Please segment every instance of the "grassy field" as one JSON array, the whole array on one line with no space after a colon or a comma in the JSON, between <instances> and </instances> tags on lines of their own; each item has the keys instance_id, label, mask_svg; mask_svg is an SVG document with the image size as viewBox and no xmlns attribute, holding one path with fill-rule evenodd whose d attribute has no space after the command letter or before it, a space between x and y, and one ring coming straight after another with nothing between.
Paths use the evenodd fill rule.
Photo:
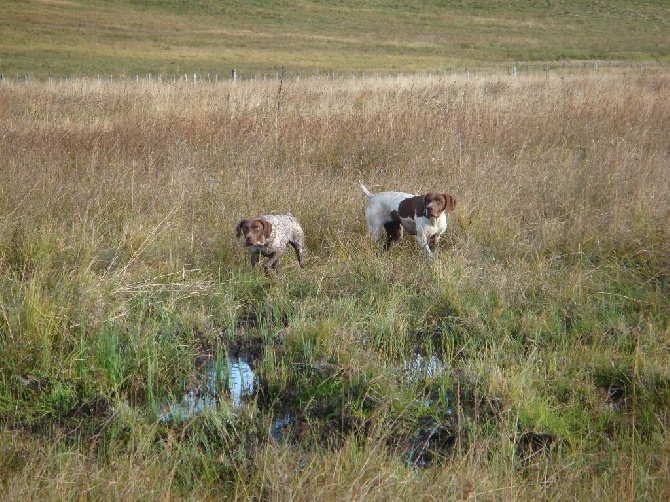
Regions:
<instances>
[{"instance_id":1,"label":"grassy field","mask_svg":"<svg viewBox=\"0 0 670 502\"><path fill-rule=\"evenodd\" d=\"M447 499L660 500L670 495L670 397L669 172L670 78L662 70L495 78L459 76L191 83L69 81L51 84L3 82L0 86L0 495L4 500L81 499L443 500ZM426 263L412 238L385 253L365 237L359 180L373 190L446 191L459 201L434 263ZM240 218L290 210L305 226L308 251L304 270L287 254L274 278L252 269L234 230ZM185 420L166 419L165 406L187 393L204 394L206 361L213 361L223 376L214 381L218 395L206 409ZM228 356L245 355L255 373L254 392L237 407L227 396Z\"/></svg>"},{"instance_id":2,"label":"grassy field","mask_svg":"<svg viewBox=\"0 0 670 502\"><path fill-rule=\"evenodd\" d=\"M215 1L0 0L0 257L0 500L182 500L663 500L670 497L670 78L668 74L670 5L663 1L564 2ZM366 237L360 181L373 191L449 192L458 202L433 262L426 261L411 236L387 253ZM300 219L308 237L305 269L288 253L272 277L252 268L234 229L241 218L290 211ZM226 77L195 82L167 77L184 73ZM594 70L594 60L647 63ZM519 64L517 78L490 68ZM228 80L233 66L243 79Z\"/></svg>"},{"instance_id":3,"label":"grassy field","mask_svg":"<svg viewBox=\"0 0 670 502\"><path fill-rule=\"evenodd\" d=\"M438 72L455 67L538 61L595 60L667 61L670 56L670 4L665 0L589 2L580 0L544 1L412 1L406 2L345 0L340 2L293 0L277 2L200 0L186 2L174 0L125 0L114 2L98 0L0 0L0 73L9 78L26 75L44 80L50 72L56 77L83 75L205 74L229 76L234 67L241 77L276 73L283 70L291 72Z\"/></svg>"}]
</instances>

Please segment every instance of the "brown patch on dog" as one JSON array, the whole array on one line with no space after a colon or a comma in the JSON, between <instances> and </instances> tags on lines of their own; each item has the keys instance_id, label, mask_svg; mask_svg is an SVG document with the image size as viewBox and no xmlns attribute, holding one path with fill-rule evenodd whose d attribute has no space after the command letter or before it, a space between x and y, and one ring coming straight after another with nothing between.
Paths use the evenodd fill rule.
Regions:
<instances>
[{"instance_id":1,"label":"brown patch on dog","mask_svg":"<svg viewBox=\"0 0 670 502\"><path fill-rule=\"evenodd\" d=\"M399 217L404 218L415 218L424 215L425 209L425 205L424 196L413 196L415 197L408 198L401 201L398 207L397 213Z\"/></svg>"},{"instance_id":2,"label":"brown patch on dog","mask_svg":"<svg viewBox=\"0 0 670 502\"><path fill-rule=\"evenodd\" d=\"M236 229L236 236L239 237L244 234L245 246L263 245L266 239L270 238L272 230L272 224L268 221L262 218L241 220Z\"/></svg>"},{"instance_id":3,"label":"brown patch on dog","mask_svg":"<svg viewBox=\"0 0 670 502\"><path fill-rule=\"evenodd\" d=\"M387 250L396 242L399 241L402 236L403 232L403 228L400 221L397 211L393 210L391 216L394 221L385 223L384 227L387 233L387 237L384 249Z\"/></svg>"},{"instance_id":4,"label":"brown patch on dog","mask_svg":"<svg viewBox=\"0 0 670 502\"><path fill-rule=\"evenodd\" d=\"M427 218L439 218L444 211L451 212L454 210L456 203L454 197L449 194L443 193L442 194L430 192L424 196L417 196L405 199L399 204L398 211L398 215L403 218L411 218L415 219L418 216L423 216Z\"/></svg>"}]
</instances>

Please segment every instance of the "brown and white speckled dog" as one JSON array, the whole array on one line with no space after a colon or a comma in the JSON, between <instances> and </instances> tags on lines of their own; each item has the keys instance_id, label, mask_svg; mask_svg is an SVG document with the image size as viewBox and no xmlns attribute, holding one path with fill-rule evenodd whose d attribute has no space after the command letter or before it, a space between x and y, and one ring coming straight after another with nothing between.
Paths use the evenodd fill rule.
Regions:
<instances>
[{"instance_id":1,"label":"brown and white speckled dog","mask_svg":"<svg viewBox=\"0 0 670 502\"><path fill-rule=\"evenodd\" d=\"M305 245L303 229L298 220L291 214L283 215L264 215L254 218L242 220L236 227L236 237L244 236L244 244L251 255L251 267L257 266L259 259L259 254L269 258L264 266L266 272L276 268L279 260L289 244L294 248L299 263L302 268Z\"/></svg>"},{"instance_id":2,"label":"brown and white speckled dog","mask_svg":"<svg viewBox=\"0 0 670 502\"><path fill-rule=\"evenodd\" d=\"M376 242L381 235L381 227L385 228L387 232L386 248L388 248L402 236L403 229L409 233L415 235L419 245L429 259L434 257L430 244L436 244L447 229L447 213L454 210L456 202L453 196L445 193L430 193L423 195L414 195L402 192L382 192L373 194L361 183L360 187L367 199L365 214L368 235L371 235Z\"/></svg>"}]
</instances>

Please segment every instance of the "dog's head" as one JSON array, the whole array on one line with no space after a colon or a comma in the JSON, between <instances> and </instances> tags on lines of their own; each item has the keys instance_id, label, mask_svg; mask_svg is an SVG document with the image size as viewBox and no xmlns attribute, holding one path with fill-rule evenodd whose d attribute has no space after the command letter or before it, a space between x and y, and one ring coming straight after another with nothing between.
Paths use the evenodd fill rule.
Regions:
<instances>
[{"instance_id":1,"label":"dog's head","mask_svg":"<svg viewBox=\"0 0 670 502\"><path fill-rule=\"evenodd\" d=\"M268 221L262 218L254 218L240 221L236 228L236 235L238 238L243 235L245 246L250 246L265 245L266 242L270 237L272 230L272 224Z\"/></svg>"},{"instance_id":2,"label":"dog's head","mask_svg":"<svg viewBox=\"0 0 670 502\"><path fill-rule=\"evenodd\" d=\"M440 194L431 192L424 196L424 216L428 218L437 218L445 211L448 213L454 210L456 203L454 197L449 194L444 193Z\"/></svg>"}]
</instances>

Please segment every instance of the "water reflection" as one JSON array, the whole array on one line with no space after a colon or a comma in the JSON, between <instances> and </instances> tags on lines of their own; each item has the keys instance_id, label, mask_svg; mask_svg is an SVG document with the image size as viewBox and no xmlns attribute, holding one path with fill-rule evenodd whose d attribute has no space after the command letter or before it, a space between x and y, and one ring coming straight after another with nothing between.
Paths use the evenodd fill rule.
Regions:
<instances>
[{"instance_id":1,"label":"water reflection","mask_svg":"<svg viewBox=\"0 0 670 502\"><path fill-rule=\"evenodd\" d=\"M245 356L227 358L227 367L212 360L205 366L205 374L204 381L197 386L190 388L180 401L167 402L160 416L160 420L165 422L172 421L183 421L196 415L208 409L216 408L219 398L217 390L225 382L230 393L232 404L235 408L240 407L242 398L253 394L255 385L255 376Z\"/></svg>"},{"instance_id":2,"label":"water reflection","mask_svg":"<svg viewBox=\"0 0 670 502\"><path fill-rule=\"evenodd\" d=\"M255 383L255 376L250 366L247 361L246 357L242 356L236 358L229 358L229 370L228 387L235 407L240 407L242 396L248 396L253 395Z\"/></svg>"},{"instance_id":3,"label":"water reflection","mask_svg":"<svg viewBox=\"0 0 670 502\"><path fill-rule=\"evenodd\" d=\"M445 370L443 362L436 355L428 356L424 356L417 352L412 359L405 361L404 366L405 373L408 380L413 381L437 377L443 374Z\"/></svg>"}]
</instances>

